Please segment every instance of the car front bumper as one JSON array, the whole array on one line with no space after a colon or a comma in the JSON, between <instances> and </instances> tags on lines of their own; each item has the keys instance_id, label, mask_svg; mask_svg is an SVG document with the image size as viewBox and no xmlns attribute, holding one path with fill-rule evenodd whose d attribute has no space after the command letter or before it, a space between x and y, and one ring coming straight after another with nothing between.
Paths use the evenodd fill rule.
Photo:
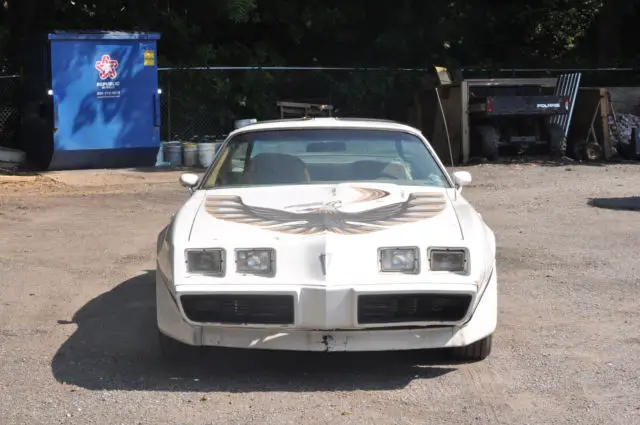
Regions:
<instances>
[{"instance_id":1,"label":"car front bumper","mask_svg":"<svg viewBox=\"0 0 640 425\"><path fill-rule=\"evenodd\" d=\"M226 325L197 323L188 319L175 294L170 291L171 284L160 273L156 273L157 322L161 333L189 345L300 351L377 351L423 349L467 346L493 333L497 324L497 275L495 268L490 278L477 292L469 291L469 285L446 289L446 293L468 293L474 295L466 316L454 323L422 324L376 324L358 325L355 299L358 294L381 293L380 288L343 288L299 287L292 290L291 287L269 287L269 293L284 294L291 292L295 295L295 319L291 325ZM400 286L386 291L390 293L407 292L439 293L444 291L441 287L404 288ZM255 294L254 288L243 288L246 294ZM191 293L203 294L202 289L196 288ZM219 288L211 293L221 293Z\"/></svg>"}]
</instances>

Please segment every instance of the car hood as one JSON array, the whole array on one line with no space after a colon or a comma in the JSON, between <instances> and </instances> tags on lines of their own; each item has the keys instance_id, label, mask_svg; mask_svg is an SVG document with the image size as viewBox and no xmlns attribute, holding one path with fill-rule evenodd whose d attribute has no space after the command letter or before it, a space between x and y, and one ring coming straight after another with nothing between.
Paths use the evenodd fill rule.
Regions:
<instances>
[{"instance_id":1,"label":"car hood","mask_svg":"<svg viewBox=\"0 0 640 425\"><path fill-rule=\"evenodd\" d=\"M201 197L191 228L189 239L190 244L203 246L227 244L234 246L244 244L271 246L278 241L320 241L326 243L332 242L344 246L373 242L393 245L397 244L422 246L426 243L436 244L460 241L463 237L454 206L444 188L376 183L341 183L343 184L279 186L222 189L199 191L194 195Z\"/></svg>"}]
</instances>

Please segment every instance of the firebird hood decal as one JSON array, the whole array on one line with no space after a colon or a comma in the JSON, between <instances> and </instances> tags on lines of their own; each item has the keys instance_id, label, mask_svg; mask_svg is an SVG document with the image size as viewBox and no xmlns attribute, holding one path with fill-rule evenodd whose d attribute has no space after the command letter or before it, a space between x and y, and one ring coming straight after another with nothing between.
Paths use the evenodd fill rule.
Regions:
<instances>
[{"instance_id":1,"label":"firebird hood decal","mask_svg":"<svg viewBox=\"0 0 640 425\"><path fill-rule=\"evenodd\" d=\"M411 223L435 217L447 207L444 194L436 192L416 192L408 195L406 201L394 203L357 212L347 212L340 209L341 201L307 204L306 209L300 212L295 212L278 209L246 205L240 196L230 195L211 195L206 198L204 206L207 212L217 219L255 226L272 231L290 234L309 235L329 232L346 235L372 233L405 223ZM385 198L390 194L383 190L371 188L353 187L361 195L353 203L362 203Z\"/></svg>"}]
</instances>

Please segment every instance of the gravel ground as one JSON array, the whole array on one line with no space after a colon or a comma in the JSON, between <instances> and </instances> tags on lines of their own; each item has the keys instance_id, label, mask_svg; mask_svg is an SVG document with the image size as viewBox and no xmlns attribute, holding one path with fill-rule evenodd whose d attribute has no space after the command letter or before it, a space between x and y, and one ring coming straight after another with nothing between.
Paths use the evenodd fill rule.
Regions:
<instances>
[{"instance_id":1,"label":"gravel ground","mask_svg":"<svg viewBox=\"0 0 640 425\"><path fill-rule=\"evenodd\" d=\"M418 352L341 354L275 353L229 350L210 351L199 361L162 368L155 348L153 271L156 234L188 194L177 183L177 173L109 172L58 173L36 178L0 179L0 385L0 424L300 424L640 424L640 333L639 268L636 258L640 248L640 198L635 198L640 178L639 165L483 165L465 168L474 174L474 185L464 191L497 234L501 316L492 354L486 361L472 364L448 364L442 354Z\"/></svg>"}]
</instances>

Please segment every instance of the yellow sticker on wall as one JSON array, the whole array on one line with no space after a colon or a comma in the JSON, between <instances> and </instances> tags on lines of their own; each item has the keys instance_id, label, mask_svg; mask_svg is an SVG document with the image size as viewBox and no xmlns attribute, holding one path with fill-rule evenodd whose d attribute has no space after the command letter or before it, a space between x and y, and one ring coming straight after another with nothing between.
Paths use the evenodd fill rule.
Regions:
<instances>
[{"instance_id":1,"label":"yellow sticker on wall","mask_svg":"<svg viewBox=\"0 0 640 425\"><path fill-rule=\"evenodd\" d=\"M154 66L155 64L155 52L152 50L145 50L144 53L144 66Z\"/></svg>"}]
</instances>

